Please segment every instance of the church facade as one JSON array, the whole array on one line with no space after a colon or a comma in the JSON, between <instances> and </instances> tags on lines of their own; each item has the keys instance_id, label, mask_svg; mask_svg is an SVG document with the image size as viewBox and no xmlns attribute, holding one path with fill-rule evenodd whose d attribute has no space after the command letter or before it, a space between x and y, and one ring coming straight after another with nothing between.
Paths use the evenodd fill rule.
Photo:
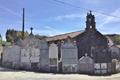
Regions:
<instances>
[{"instance_id":1,"label":"church facade","mask_svg":"<svg viewBox=\"0 0 120 80\"><path fill-rule=\"evenodd\" d=\"M93 72L98 73L105 73L109 72L108 67L107 65L112 62L111 53L109 50L108 43L108 41L106 37L99 32L96 28L96 24L94 14L93 16L91 12L89 13L87 13L86 20L86 27L85 31L81 34L77 36L76 35L76 39L78 50L78 58L80 61L81 57L82 57L87 54L88 57L92 59L90 60L94 60L92 61L91 62L91 66L94 62L95 68L96 70ZM89 66L90 65L85 65L88 66L88 67L85 68L88 69ZM94 68L91 68L91 72L93 69ZM101 67L104 66L104 68Z\"/></svg>"},{"instance_id":2,"label":"church facade","mask_svg":"<svg viewBox=\"0 0 120 80\"><path fill-rule=\"evenodd\" d=\"M97 32L95 19L94 14L93 16L91 12L87 14L86 19L87 20L86 23L86 27L85 31L81 34L77 36L76 35L76 40L78 48L78 58L82 57L86 52L88 55L88 56L92 57L96 63L109 62L111 62L111 52L110 54L108 46L108 42L107 38L98 31Z\"/></svg>"}]
</instances>

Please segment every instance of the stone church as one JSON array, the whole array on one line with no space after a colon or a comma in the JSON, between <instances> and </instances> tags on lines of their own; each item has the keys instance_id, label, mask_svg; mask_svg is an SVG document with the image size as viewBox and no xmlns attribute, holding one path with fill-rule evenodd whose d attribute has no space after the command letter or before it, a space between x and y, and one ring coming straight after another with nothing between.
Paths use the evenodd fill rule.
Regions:
<instances>
[{"instance_id":1,"label":"stone church","mask_svg":"<svg viewBox=\"0 0 120 80\"><path fill-rule=\"evenodd\" d=\"M53 42L58 45L58 58L59 70L66 73L71 72L76 72L75 71L75 68L77 68L77 73L97 74L103 74L110 73L114 72L114 65L112 65L112 60L115 59L116 59L120 60L116 57L119 56L120 54L120 49L114 46L112 41L111 40L111 39L104 35L99 32L96 28L95 16L93 15L91 11L88 14L87 12L86 21L86 27L84 31L80 31L64 34L51 37L46 38L49 44L53 43ZM72 54L73 52L71 51L73 46L65 48L68 49L65 53L63 53L62 48L64 44L66 44L67 43L66 47L67 46L71 45L70 44L75 44L77 48L75 52L75 49L74 50L74 54ZM69 45L68 42L67 41L70 36L71 39L71 43L69 41ZM72 62L75 64L70 63L71 61L72 59L76 60L79 60ZM71 60L67 61L68 60L65 60L70 58ZM74 67L77 62L77 67ZM120 65L118 63L118 65L120 69ZM65 70L63 66L64 66L65 64ZM72 71L72 68L74 68L74 70ZM77 58L75 57L76 55L77 57ZM114 53L112 52L115 51ZM67 66L66 65L70 65L68 66ZM75 46L73 47L75 48ZM77 51L77 55L76 53ZM71 54L71 58L70 56ZM116 54L117 56L115 56ZM113 47L110 47L111 46ZM72 56L73 55L75 56ZM113 57L114 55L114 58ZM67 69L66 68L67 67Z\"/></svg>"},{"instance_id":2,"label":"stone church","mask_svg":"<svg viewBox=\"0 0 120 80\"><path fill-rule=\"evenodd\" d=\"M108 50L108 41L106 37L99 32L96 28L96 24L94 14L93 16L91 12L89 13L87 13L86 20L87 20L86 23L86 27L85 31L81 34L77 36L76 35L76 40L78 48L78 58L81 58L84 54L85 56L85 53L92 58L93 58L96 63L111 62L111 55L109 51Z\"/></svg>"},{"instance_id":3,"label":"stone church","mask_svg":"<svg viewBox=\"0 0 120 80\"><path fill-rule=\"evenodd\" d=\"M112 59L111 58L111 54L108 47L108 41L106 37L99 32L96 28L96 24L94 14L93 16L91 12L89 13L87 13L86 20L86 27L85 31L81 34L77 36L76 35L76 39L78 50L78 59L81 59L81 57L87 54L87 56L89 56L92 60L93 58L93 62L95 63L99 63L101 65L102 63L106 63L104 66L107 66L107 62L108 63L111 63ZM93 69L92 67L91 69Z\"/></svg>"}]
</instances>

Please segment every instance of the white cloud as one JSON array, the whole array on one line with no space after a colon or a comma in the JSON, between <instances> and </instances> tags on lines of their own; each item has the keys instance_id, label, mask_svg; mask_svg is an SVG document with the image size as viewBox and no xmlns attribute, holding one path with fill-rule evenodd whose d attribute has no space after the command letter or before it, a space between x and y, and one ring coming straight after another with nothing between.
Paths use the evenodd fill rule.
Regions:
<instances>
[{"instance_id":1,"label":"white cloud","mask_svg":"<svg viewBox=\"0 0 120 80\"><path fill-rule=\"evenodd\" d=\"M114 15L112 16L111 16L107 15L109 16L101 15L103 17L102 21L103 19L103 23L102 23L98 26L102 27L106 24L113 22L120 22L120 8L117 9L109 15ZM118 19L117 17L118 15ZM115 17L114 18L114 16L115 16Z\"/></svg>"},{"instance_id":2,"label":"white cloud","mask_svg":"<svg viewBox=\"0 0 120 80\"><path fill-rule=\"evenodd\" d=\"M79 0L80 2L87 5L87 4L91 4L96 5L101 3L102 2L104 1L100 0Z\"/></svg>"},{"instance_id":3,"label":"white cloud","mask_svg":"<svg viewBox=\"0 0 120 80\"><path fill-rule=\"evenodd\" d=\"M16 16L21 17L21 15L14 11L4 6L0 5L0 8Z\"/></svg>"},{"instance_id":4,"label":"white cloud","mask_svg":"<svg viewBox=\"0 0 120 80\"><path fill-rule=\"evenodd\" d=\"M59 20L70 19L83 18L85 16L82 14L68 14L64 15L55 17L55 20Z\"/></svg>"},{"instance_id":5,"label":"white cloud","mask_svg":"<svg viewBox=\"0 0 120 80\"><path fill-rule=\"evenodd\" d=\"M43 35L52 36L64 33L66 32L61 31L49 26L46 26L42 29L34 29L33 32L35 34Z\"/></svg>"}]
</instances>

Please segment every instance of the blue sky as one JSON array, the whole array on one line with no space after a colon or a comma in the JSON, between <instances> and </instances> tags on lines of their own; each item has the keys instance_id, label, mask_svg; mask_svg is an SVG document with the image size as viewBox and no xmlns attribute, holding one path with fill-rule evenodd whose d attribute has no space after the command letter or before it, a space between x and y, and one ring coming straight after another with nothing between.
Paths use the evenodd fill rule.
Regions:
<instances>
[{"instance_id":1,"label":"blue sky","mask_svg":"<svg viewBox=\"0 0 120 80\"><path fill-rule=\"evenodd\" d=\"M72 7L58 3L53 0L0 0L0 32L2 35L4 40L5 38L5 33L7 29L12 29L21 30L22 24L22 9L24 6L25 10L25 30L29 32L30 32L30 27L32 27L34 28L33 33L34 31L34 34L46 35L50 36L64 33L77 31L86 29L85 28L85 22L86 14L88 11L84 9L83 8L87 8L87 9L94 10L99 12L106 13L111 15L120 17L120 0L60 0L58 1L63 1L74 5L80 7L84 7L82 8L77 8ZM104 34L113 34L115 33L120 34L120 18L117 18L109 16L104 15L99 13L93 12L93 13L96 17L96 25L98 30Z\"/></svg>"}]
</instances>

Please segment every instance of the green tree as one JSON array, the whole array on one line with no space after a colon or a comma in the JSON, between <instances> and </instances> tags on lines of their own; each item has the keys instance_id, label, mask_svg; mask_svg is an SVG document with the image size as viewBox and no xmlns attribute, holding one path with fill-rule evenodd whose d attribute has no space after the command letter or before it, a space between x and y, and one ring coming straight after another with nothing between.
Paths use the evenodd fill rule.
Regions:
<instances>
[{"instance_id":1,"label":"green tree","mask_svg":"<svg viewBox=\"0 0 120 80\"><path fill-rule=\"evenodd\" d=\"M6 41L8 42L12 42L12 43L16 41L18 38L22 38L22 31L18 31L13 29L8 29L6 32ZM23 33L25 34L25 37L29 35L28 32Z\"/></svg>"}]
</instances>

